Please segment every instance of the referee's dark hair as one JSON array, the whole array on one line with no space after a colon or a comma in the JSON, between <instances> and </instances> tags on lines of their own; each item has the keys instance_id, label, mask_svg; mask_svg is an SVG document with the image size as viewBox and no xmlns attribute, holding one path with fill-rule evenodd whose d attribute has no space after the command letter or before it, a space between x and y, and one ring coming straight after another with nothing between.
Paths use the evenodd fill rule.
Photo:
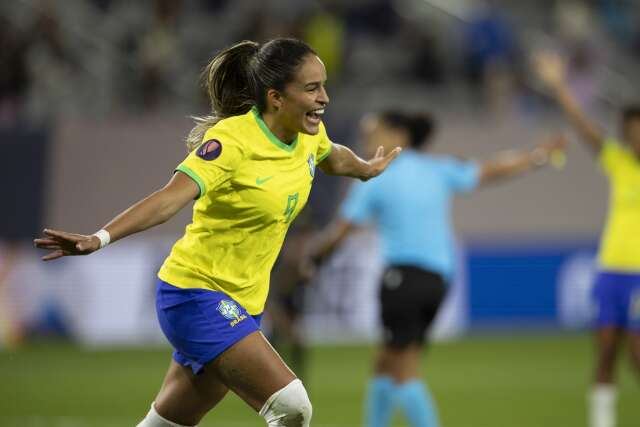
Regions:
<instances>
[{"instance_id":1,"label":"referee's dark hair","mask_svg":"<svg viewBox=\"0 0 640 427\"><path fill-rule=\"evenodd\" d=\"M435 129L435 122L432 116L427 113L410 113L393 110L387 110L379 113L379 119L384 123L390 127L407 131L409 136L409 140L411 148L425 148L430 142L431 137Z\"/></svg>"}]
</instances>

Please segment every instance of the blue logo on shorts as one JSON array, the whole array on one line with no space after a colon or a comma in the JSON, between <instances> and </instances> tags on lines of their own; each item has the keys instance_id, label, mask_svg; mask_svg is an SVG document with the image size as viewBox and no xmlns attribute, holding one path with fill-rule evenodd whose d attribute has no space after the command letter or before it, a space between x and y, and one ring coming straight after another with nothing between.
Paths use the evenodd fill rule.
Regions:
<instances>
[{"instance_id":1,"label":"blue logo on shorts","mask_svg":"<svg viewBox=\"0 0 640 427\"><path fill-rule=\"evenodd\" d=\"M240 310L238 306L233 302L229 300L221 300L218 305L217 309L226 319L233 320L237 320L240 316Z\"/></svg>"},{"instance_id":2,"label":"blue logo on shorts","mask_svg":"<svg viewBox=\"0 0 640 427\"><path fill-rule=\"evenodd\" d=\"M310 154L308 159L307 162L309 167L309 171L312 178L314 177L315 171L315 156L312 154Z\"/></svg>"}]
</instances>

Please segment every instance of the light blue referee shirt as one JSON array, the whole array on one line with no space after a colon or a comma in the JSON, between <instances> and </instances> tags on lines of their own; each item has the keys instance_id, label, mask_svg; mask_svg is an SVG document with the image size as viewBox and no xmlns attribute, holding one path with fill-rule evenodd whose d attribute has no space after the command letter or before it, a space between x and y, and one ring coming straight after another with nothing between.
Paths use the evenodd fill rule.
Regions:
<instances>
[{"instance_id":1,"label":"light blue referee shirt","mask_svg":"<svg viewBox=\"0 0 640 427\"><path fill-rule=\"evenodd\" d=\"M438 273L449 281L455 266L454 237L451 220L451 198L456 193L470 191L478 186L480 167L476 162L462 161L449 157L428 155L406 148L383 174L367 182L356 183L351 189L341 208L340 215L349 222L359 225L374 221L378 227L381 235L384 262L388 264L410 265Z\"/></svg>"}]
</instances>

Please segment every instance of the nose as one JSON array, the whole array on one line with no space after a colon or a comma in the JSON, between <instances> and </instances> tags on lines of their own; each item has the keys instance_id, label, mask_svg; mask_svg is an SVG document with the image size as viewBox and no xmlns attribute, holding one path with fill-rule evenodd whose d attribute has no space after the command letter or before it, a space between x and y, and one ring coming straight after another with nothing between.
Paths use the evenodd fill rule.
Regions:
<instances>
[{"instance_id":1,"label":"nose","mask_svg":"<svg viewBox=\"0 0 640 427\"><path fill-rule=\"evenodd\" d=\"M323 106L328 104L330 100L325 87L323 85L320 89L319 95L317 101L323 105Z\"/></svg>"}]
</instances>

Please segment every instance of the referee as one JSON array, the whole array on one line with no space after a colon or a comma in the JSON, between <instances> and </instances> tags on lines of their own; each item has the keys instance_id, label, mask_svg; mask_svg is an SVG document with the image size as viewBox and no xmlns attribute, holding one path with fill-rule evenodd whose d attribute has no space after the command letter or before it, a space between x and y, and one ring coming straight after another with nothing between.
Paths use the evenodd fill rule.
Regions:
<instances>
[{"instance_id":1,"label":"referee","mask_svg":"<svg viewBox=\"0 0 640 427\"><path fill-rule=\"evenodd\" d=\"M325 259L354 228L374 221L381 235L383 257L386 265L379 291L384 336L374 364L374 375L369 384L365 405L366 425L370 427L388 427L394 407L399 407L414 427L438 427L436 411L428 389L419 377L418 366L426 334L445 296L454 268L454 243L451 219L451 199L455 194L474 190L479 186L504 178L513 177L547 164L552 153L560 153L564 148L564 140L559 136L528 151L511 151L484 162L464 161L448 156L435 156L426 152L435 122L426 114L408 114L396 111L388 111L365 117L360 127L366 147L402 146L403 151L383 176L374 181L353 186L341 208L339 218L316 238L300 268L308 274L312 274L313 264Z\"/></svg>"}]
</instances>

